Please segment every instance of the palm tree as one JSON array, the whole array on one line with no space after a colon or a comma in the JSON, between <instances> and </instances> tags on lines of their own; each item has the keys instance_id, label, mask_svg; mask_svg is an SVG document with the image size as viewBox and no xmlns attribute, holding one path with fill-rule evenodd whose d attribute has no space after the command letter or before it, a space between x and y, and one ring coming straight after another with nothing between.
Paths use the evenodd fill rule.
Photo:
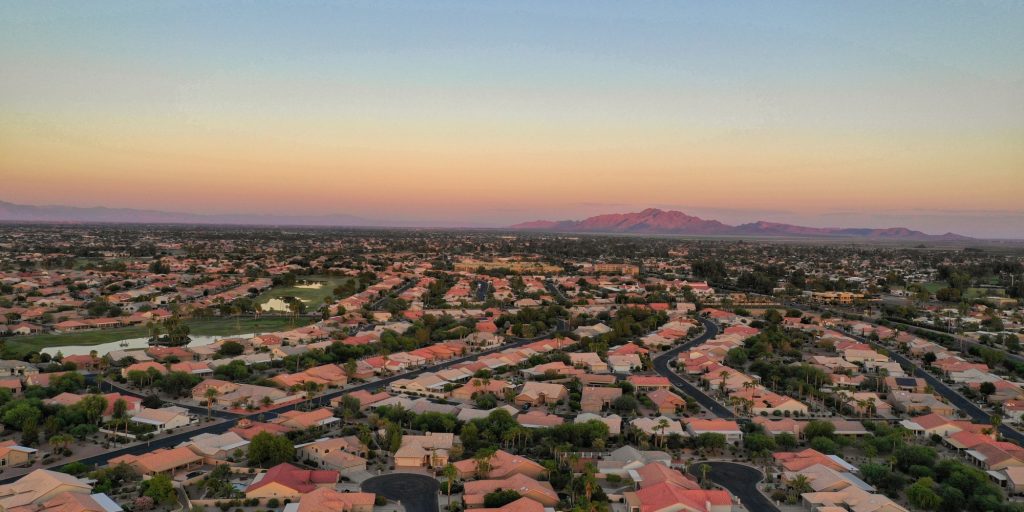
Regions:
<instances>
[{"instance_id":1,"label":"palm tree","mask_svg":"<svg viewBox=\"0 0 1024 512\"><path fill-rule=\"evenodd\" d=\"M491 462L491 458L493 457L494 451L485 449L477 452L474 457L474 461L476 462L476 468L477 478L482 479L487 477L492 469Z\"/></svg>"},{"instance_id":2,"label":"palm tree","mask_svg":"<svg viewBox=\"0 0 1024 512\"><path fill-rule=\"evenodd\" d=\"M56 448L65 449L74 441L74 437L70 435L66 434L58 434L49 438L50 445Z\"/></svg>"},{"instance_id":3,"label":"palm tree","mask_svg":"<svg viewBox=\"0 0 1024 512\"><path fill-rule=\"evenodd\" d=\"M802 474L798 474L788 481L787 484L793 493L798 496L813 490L807 477Z\"/></svg>"},{"instance_id":4,"label":"palm tree","mask_svg":"<svg viewBox=\"0 0 1024 512\"><path fill-rule=\"evenodd\" d=\"M575 504L575 488L574 484L575 476L575 468L578 463L579 459L579 455L574 452L568 456L569 470L569 474L570 478L569 482L570 496L570 504L574 506Z\"/></svg>"},{"instance_id":5,"label":"palm tree","mask_svg":"<svg viewBox=\"0 0 1024 512\"><path fill-rule=\"evenodd\" d=\"M699 469L701 476L701 482L702 486L707 486L708 474L712 469L710 465L706 464L701 464L698 469Z\"/></svg>"},{"instance_id":6,"label":"palm tree","mask_svg":"<svg viewBox=\"0 0 1024 512\"><path fill-rule=\"evenodd\" d=\"M657 426L655 428L661 432L659 437L661 446L664 446L665 442L665 437L664 432L670 425L669 421L663 417L658 420Z\"/></svg>"},{"instance_id":7,"label":"palm tree","mask_svg":"<svg viewBox=\"0 0 1024 512\"><path fill-rule=\"evenodd\" d=\"M719 373L720 382L719 385L719 392L724 395L725 391L726 384L726 380L729 374L724 370Z\"/></svg>"},{"instance_id":8,"label":"palm tree","mask_svg":"<svg viewBox=\"0 0 1024 512\"><path fill-rule=\"evenodd\" d=\"M458 475L457 469L450 463L443 468L443 473L447 481L447 493L448 509L451 510L451 499L452 485L454 481Z\"/></svg>"},{"instance_id":9,"label":"palm tree","mask_svg":"<svg viewBox=\"0 0 1024 512\"><path fill-rule=\"evenodd\" d=\"M219 392L216 388L212 387L208 387L203 394L206 399L208 412L208 419L210 419L212 415L212 406L216 397L218 396Z\"/></svg>"}]
</instances>

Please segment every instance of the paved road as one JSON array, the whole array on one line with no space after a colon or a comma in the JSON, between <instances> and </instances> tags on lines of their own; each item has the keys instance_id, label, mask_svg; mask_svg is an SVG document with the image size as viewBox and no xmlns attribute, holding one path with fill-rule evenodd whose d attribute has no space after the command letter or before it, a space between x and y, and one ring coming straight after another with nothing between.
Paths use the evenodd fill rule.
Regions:
<instances>
[{"instance_id":1,"label":"paved road","mask_svg":"<svg viewBox=\"0 0 1024 512\"><path fill-rule=\"evenodd\" d=\"M414 370L406 373L393 375L385 378L341 389L321 395L315 399L326 401L341 395L361 390L371 391L384 387L398 379L411 378L425 372L435 372L460 363L503 350L517 347L546 338L554 333L553 329L538 336L529 339L517 338L509 338L512 342L489 349ZM235 425L235 421L225 419L200 428L178 433L161 436L146 443L109 451L95 456L79 459L83 464L101 466L106 465L110 459L128 454L137 455L150 452L160 448L172 448L200 434L207 433L220 434L225 432ZM245 418L255 419L262 417L264 421L275 418L278 414L296 409L297 403L287 405L273 410L238 416L238 419ZM0 478L0 484L9 483L18 479L23 475ZM73 461L69 460L43 468L46 469L55 469Z\"/></svg>"},{"instance_id":2,"label":"paved road","mask_svg":"<svg viewBox=\"0 0 1024 512\"><path fill-rule=\"evenodd\" d=\"M661 354L653 359L654 370L659 374L669 379L671 383L688 395L692 397L702 406L716 416L722 418L733 418L735 414L726 407L683 378L673 371L669 364L682 351L701 344L717 335L719 331L717 324L704 318L700 319L705 329L704 333L690 341L673 348Z\"/></svg>"},{"instance_id":3,"label":"paved road","mask_svg":"<svg viewBox=\"0 0 1024 512\"><path fill-rule=\"evenodd\" d=\"M763 472L748 465L721 461L709 461L692 464L689 472L699 480L700 476L699 465L708 464L712 468L708 475L711 481L723 487L736 496L747 509L752 512L781 512L779 508L757 489L756 484L764 478Z\"/></svg>"},{"instance_id":4,"label":"paved road","mask_svg":"<svg viewBox=\"0 0 1024 512\"><path fill-rule=\"evenodd\" d=\"M561 290L552 280L548 279L549 280L545 280L545 286L548 290L550 292L557 297L558 302L563 304L569 302L568 298L565 296Z\"/></svg>"},{"instance_id":5,"label":"paved road","mask_svg":"<svg viewBox=\"0 0 1024 512\"><path fill-rule=\"evenodd\" d=\"M119 383L105 379L101 387L101 391L108 392L115 392L144 399L147 395L141 392L123 386ZM209 414L206 407L165 400L161 398L167 405L173 405L185 408L195 415L205 417ZM230 412L214 408L209 411L210 416L225 419L237 419L246 416L245 414Z\"/></svg>"},{"instance_id":6,"label":"paved road","mask_svg":"<svg viewBox=\"0 0 1024 512\"><path fill-rule=\"evenodd\" d=\"M432 477L420 474L404 473L392 473L370 478L363 482L361 486L363 491L376 493L400 502L406 512L439 512L438 502L439 482Z\"/></svg>"},{"instance_id":7,"label":"paved road","mask_svg":"<svg viewBox=\"0 0 1024 512\"><path fill-rule=\"evenodd\" d=\"M892 348L850 333L851 337L870 344L876 348L885 350L889 356L905 367L914 368L914 375L925 379L932 388L960 410L966 414L974 421L980 423L990 423L991 419L990 415L973 402L967 399L940 379L926 371L915 362ZM1024 434L1002 423L999 428L999 432L1006 438L1024 446Z\"/></svg>"}]
</instances>

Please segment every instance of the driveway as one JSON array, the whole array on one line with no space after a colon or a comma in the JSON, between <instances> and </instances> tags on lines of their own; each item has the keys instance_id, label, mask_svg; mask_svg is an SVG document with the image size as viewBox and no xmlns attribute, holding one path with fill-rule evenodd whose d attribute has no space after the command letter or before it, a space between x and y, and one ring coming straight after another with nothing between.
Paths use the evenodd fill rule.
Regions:
<instances>
[{"instance_id":1,"label":"driveway","mask_svg":"<svg viewBox=\"0 0 1024 512\"><path fill-rule=\"evenodd\" d=\"M439 482L435 479L426 475L407 473L392 473L371 478L363 482L361 487L363 491L376 493L400 502L406 512L439 512L438 500Z\"/></svg>"},{"instance_id":2,"label":"driveway","mask_svg":"<svg viewBox=\"0 0 1024 512\"><path fill-rule=\"evenodd\" d=\"M745 506L747 510L754 512L782 512L775 504L757 489L757 485L764 477L763 473L759 470L743 464L719 461L708 461L691 464L690 472L696 479L700 479L699 465L706 464L712 468L708 475L709 479L716 484L722 486L739 499L741 504Z\"/></svg>"}]
</instances>

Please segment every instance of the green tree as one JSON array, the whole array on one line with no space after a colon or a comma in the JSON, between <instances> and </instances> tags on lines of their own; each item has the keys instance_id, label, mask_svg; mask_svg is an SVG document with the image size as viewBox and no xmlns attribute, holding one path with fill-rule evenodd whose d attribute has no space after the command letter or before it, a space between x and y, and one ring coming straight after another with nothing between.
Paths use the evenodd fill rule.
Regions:
<instances>
[{"instance_id":1,"label":"green tree","mask_svg":"<svg viewBox=\"0 0 1024 512\"><path fill-rule=\"evenodd\" d=\"M178 504L178 498L170 477L164 473L160 473L142 483L142 494L151 498L158 504L169 507L173 506Z\"/></svg>"},{"instance_id":2,"label":"green tree","mask_svg":"<svg viewBox=\"0 0 1024 512\"><path fill-rule=\"evenodd\" d=\"M262 432L253 437L248 448L248 459L251 464L259 465L260 467L267 466L273 466L285 462L293 461L295 452L293 443L287 437L281 436L275 436L266 432Z\"/></svg>"},{"instance_id":3,"label":"green tree","mask_svg":"<svg viewBox=\"0 0 1024 512\"><path fill-rule=\"evenodd\" d=\"M934 491L934 481L930 478L926 477L920 479L908 488L906 492L909 503L917 508L930 511L938 509L942 502L942 498Z\"/></svg>"}]
</instances>

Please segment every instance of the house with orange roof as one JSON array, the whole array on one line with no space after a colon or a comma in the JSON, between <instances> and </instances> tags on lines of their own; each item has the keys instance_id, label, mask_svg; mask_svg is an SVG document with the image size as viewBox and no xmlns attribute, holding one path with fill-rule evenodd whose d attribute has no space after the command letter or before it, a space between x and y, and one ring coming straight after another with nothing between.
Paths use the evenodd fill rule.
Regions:
<instances>
[{"instance_id":1,"label":"house with orange roof","mask_svg":"<svg viewBox=\"0 0 1024 512\"><path fill-rule=\"evenodd\" d=\"M126 463L146 478L161 474L172 474L198 467L203 464L203 457L197 454L187 447L180 446L172 449L160 449L140 455L123 455L110 460L107 465L114 466L121 463Z\"/></svg>"},{"instance_id":2,"label":"house with orange roof","mask_svg":"<svg viewBox=\"0 0 1024 512\"><path fill-rule=\"evenodd\" d=\"M388 393L383 391L374 393L364 390L359 390L354 392L349 393L331 399L330 403L332 407L337 408L341 406L344 396L349 396L358 400L360 404L360 409L364 410L371 407L378 402L385 400L393 396Z\"/></svg>"},{"instance_id":3,"label":"house with orange roof","mask_svg":"<svg viewBox=\"0 0 1024 512\"><path fill-rule=\"evenodd\" d=\"M454 434L430 432L424 435L403 435L401 443L401 447L394 453L395 465L399 468L438 468L447 465L449 457L449 453L456 441Z\"/></svg>"},{"instance_id":4,"label":"house with orange roof","mask_svg":"<svg viewBox=\"0 0 1024 512\"><path fill-rule=\"evenodd\" d=\"M0 510L9 511L24 507L32 507L49 501L61 495L68 494L79 494L87 496L92 492L92 485L88 482L68 474L42 469L37 469L11 483L0 485Z\"/></svg>"},{"instance_id":5,"label":"house with orange roof","mask_svg":"<svg viewBox=\"0 0 1024 512\"><path fill-rule=\"evenodd\" d=\"M783 433L788 433L793 435L799 440L802 436L804 427L806 426L806 422L789 418L771 418L758 416L753 418L753 423L760 425L764 428L766 433L773 435L777 435Z\"/></svg>"},{"instance_id":6,"label":"house with orange roof","mask_svg":"<svg viewBox=\"0 0 1024 512\"><path fill-rule=\"evenodd\" d=\"M529 381L524 384L523 388L517 395L514 400L515 404L520 406L527 405L535 406L556 403L565 399L568 397L568 391L565 386L559 384L533 381Z\"/></svg>"},{"instance_id":7,"label":"house with orange roof","mask_svg":"<svg viewBox=\"0 0 1024 512\"><path fill-rule=\"evenodd\" d=\"M632 342L627 342L626 344L620 345L612 348L607 351L608 355L626 355L630 354L645 355L649 353L649 350Z\"/></svg>"},{"instance_id":8,"label":"house with orange roof","mask_svg":"<svg viewBox=\"0 0 1024 512\"><path fill-rule=\"evenodd\" d=\"M561 416L545 413L539 410L533 410L516 416L517 423L526 428L548 428L563 424L564 420Z\"/></svg>"},{"instance_id":9,"label":"house with orange roof","mask_svg":"<svg viewBox=\"0 0 1024 512\"><path fill-rule=\"evenodd\" d=\"M525 497L521 497L521 498L497 508L479 508L473 510L476 512L543 512L547 509L538 502L532 499Z\"/></svg>"},{"instance_id":10,"label":"house with orange roof","mask_svg":"<svg viewBox=\"0 0 1024 512\"><path fill-rule=\"evenodd\" d=\"M1024 447L1006 441L990 441L990 442L977 445L964 452L966 459L989 471L998 471L1010 467L1024 467Z\"/></svg>"},{"instance_id":11,"label":"house with orange roof","mask_svg":"<svg viewBox=\"0 0 1024 512\"><path fill-rule=\"evenodd\" d=\"M691 489L696 490L701 488L700 484L679 471L659 462L650 462L635 470L634 482L638 487L643 488L649 487L663 483L668 483L683 489Z\"/></svg>"},{"instance_id":12,"label":"house with orange roof","mask_svg":"<svg viewBox=\"0 0 1024 512\"><path fill-rule=\"evenodd\" d=\"M30 505L4 509L9 512L121 512L122 510L110 497L103 493L92 494L75 492L62 492L45 501Z\"/></svg>"},{"instance_id":13,"label":"house with orange roof","mask_svg":"<svg viewBox=\"0 0 1024 512\"><path fill-rule=\"evenodd\" d=\"M340 474L345 475L366 470L366 460L363 456L369 449L353 436L338 438L326 438L295 446L296 454L299 460L305 461L307 465L322 469L337 470Z\"/></svg>"},{"instance_id":14,"label":"house with orange roof","mask_svg":"<svg viewBox=\"0 0 1024 512\"><path fill-rule=\"evenodd\" d=\"M145 362L138 362L121 369L121 373L122 377L127 378L130 373L136 371L147 372L151 369L162 375L168 372L167 368L162 364L151 361L147 361Z\"/></svg>"},{"instance_id":15,"label":"house with orange roof","mask_svg":"<svg viewBox=\"0 0 1024 512\"><path fill-rule=\"evenodd\" d=\"M321 408L310 411L291 410L280 414L269 423L277 424L292 430L304 430L324 427L340 421L340 419L334 416L332 410L328 408Z\"/></svg>"},{"instance_id":16,"label":"house with orange roof","mask_svg":"<svg viewBox=\"0 0 1024 512\"><path fill-rule=\"evenodd\" d=\"M667 377L665 377L658 375L630 375L626 381L633 385L636 390L643 391L653 391L659 389L667 389L671 388L671 384Z\"/></svg>"},{"instance_id":17,"label":"house with orange roof","mask_svg":"<svg viewBox=\"0 0 1024 512\"><path fill-rule=\"evenodd\" d=\"M333 489L340 479L340 475L337 471L329 470L306 470L287 463L282 463L257 476L251 484L246 488L245 493L247 499L257 498L262 499L276 498L281 499L287 498L294 499L315 491L320 488Z\"/></svg>"},{"instance_id":18,"label":"house with orange roof","mask_svg":"<svg viewBox=\"0 0 1024 512\"><path fill-rule=\"evenodd\" d=\"M464 487L463 500L467 508L483 507L485 496L498 490L514 490L521 496L531 499L547 507L553 507L559 503L559 497L549 482L536 480L523 474L515 474L503 479L492 479L469 481L465 482Z\"/></svg>"},{"instance_id":19,"label":"house with orange roof","mask_svg":"<svg viewBox=\"0 0 1024 512\"><path fill-rule=\"evenodd\" d=\"M236 426L228 430L237 434L246 440L251 441L254 437L260 433L266 432L273 435L284 435L293 430L289 428L278 424L262 422L257 422L247 419L242 419L238 421Z\"/></svg>"},{"instance_id":20,"label":"house with orange roof","mask_svg":"<svg viewBox=\"0 0 1024 512\"><path fill-rule=\"evenodd\" d=\"M799 472L804 469L819 464L830 468L837 471L849 471L850 466L836 457L831 457L813 449L809 448L798 452L777 452L772 454L774 460L778 464L787 472Z\"/></svg>"},{"instance_id":21,"label":"house with orange roof","mask_svg":"<svg viewBox=\"0 0 1024 512\"><path fill-rule=\"evenodd\" d=\"M571 377L581 375L586 372L582 369L567 365L561 361L553 361L522 370L522 373L525 378L533 378L554 376L561 377Z\"/></svg>"},{"instance_id":22,"label":"house with orange roof","mask_svg":"<svg viewBox=\"0 0 1024 512\"><path fill-rule=\"evenodd\" d=\"M721 434L726 437L727 442L732 443L742 441L743 433L738 424L734 421L728 420L691 418L686 420L686 430L690 435L695 437L705 433L712 433Z\"/></svg>"},{"instance_id":23,"label":"house with orange roof","mask_svg":"<svg viewBox=\"0 0 1024 512\"><path fill-rule=\"evenodd\" d=\"M455 389L451 393L451 398L455 400L464 401L469 401L481 394L492 394L498 397L502 397L506 389L511 389L515 386L503 380L497 380L474 378L465 384Z\"/></svg>"},{"instance_id":24,"label":"house with orange roof","mask_svg":"<svg viewBox=\"0 0 1024 512\"><path fill-rule=\"evenodd\" d=\"M468 479L472 477L482 477L494 479L504 479L519 474L535 479L540 478L544 475L546 470L542 465L527 458L509 453L499 449L494 452L489 461L489 471L484 475L478 475L477 460L470 458L453 463L461 479Z\"/></svg>"},{"instance_id":25,"label":"house with orange roof","mask_svg":"<svg viewBox=\"0 0 1024 512\"><path fill-rule=\"evenodd\" d=\"M312 382L324 387L341 387L348 383L348 378L343 368L335 364L326 364L311 368L298 373L290 374L280 374L272 378L271 380L286 389L303 386L308 382Z\"/></svg>"},{"instance_id":26,"label":"house with orange roof","mask_svg":"<svg viewBox=\"0 0 1024 512\"><path fill-rule=\"evenodd\" d=\"M329 487L318 487L311 491L303 494L297 503L285 507L286 512L321 512L325 511L340 512L373 512L376 495L372 493L358 492L341 492Z\"/></svg>"},{"instance_id":27,"label":"house with orange roof","mask_svg":"<svg viewBox=\"0 0 1024 512\"><path fill-rule=\"evenodd\" d=\"M170 371L175 372L181 372L203 376L212 374L213 370L208 363L204 362L183 361L181 362L171 364Z\"/></svg>"},{"instance_id":28,"label":"house with orange roof","mask_svg":"<svg viewBox=\"0 0 1024 512\"><path fill-rule=\"evenodd\" d=\"M805 493L801 495L804 506L808 509L820 512L847 511L845 510L882 512L907 512L907 509L894 502L884 495L872 493L862 489L856 485L851 485L837 491L825 491Z\"/></svg>"},{"instance_id":29,"label":"house with orange roof","mask_svg":"<svg viewBox=\"0 0 1024 512\"><path fill-rule=\"evenodd\" d=\"M582 412L598 413L610 406L617 399L622 395L622 389L615 387L597 387L585 386L582 390L582 394L580 403Z\"/></svg>"},{"instance_id":30,"label":"house with orange roof","mask_svg":"<svg viewBox=\"0 0 1024 512\"><path fill-rule=\"evenodd\" d=\"M647 398L652 401L660 414L676 414L686 407L686 402L683 398L669 390L663 389L658 389L646 394Z\"/></svg>"},{"instance_id":31,"label":"house with orange roof","mask_svg":"<svg viewBox=\"0 0 1024 512\"><path fill-rule=\"evenodd\" d=\"M790 397L778 394L758 386L744 388L729 394L730 398L741 400L749 407L752 414L757 415L806 415L809 410L807 405Z\"/></svg>"},{"instance_id":32,"label":"house with orange roof","mask_svg":"<svg viewBox=\"0 0 1024 512\"><path fill-rule=\"evenodd\" d=\"M730 512L732 508L732 497L728 492L719 490L687 489L666 481L636 490L623 493L624 501L628 508L628 512Z\"/></svg>"}]
</instances>

